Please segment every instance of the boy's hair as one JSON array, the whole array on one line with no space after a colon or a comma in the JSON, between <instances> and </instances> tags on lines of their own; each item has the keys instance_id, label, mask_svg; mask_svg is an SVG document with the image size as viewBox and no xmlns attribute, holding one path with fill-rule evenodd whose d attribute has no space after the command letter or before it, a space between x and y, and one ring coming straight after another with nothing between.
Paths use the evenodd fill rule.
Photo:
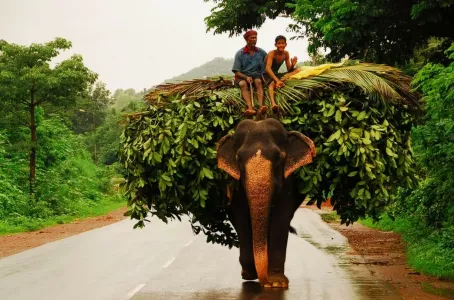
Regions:
<instances>
[{"instance_id":1,"label":"boy's hair","mask_svg":"<svg viewBox=\"0 0 454 300\"><path fill-rule=\"evenodd\" d=\"M286 43L286 38L282 35L278 35L275 39L275 43L276 43L280 40L284 40Z\"/></svg>"}]
</instances>

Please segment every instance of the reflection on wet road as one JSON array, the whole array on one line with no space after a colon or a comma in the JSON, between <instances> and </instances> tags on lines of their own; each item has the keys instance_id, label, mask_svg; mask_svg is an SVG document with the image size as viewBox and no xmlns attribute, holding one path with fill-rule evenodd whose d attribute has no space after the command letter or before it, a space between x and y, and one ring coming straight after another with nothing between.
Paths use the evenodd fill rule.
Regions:
<instances>
[{"instance_id":1,"label":"reflection on wet road","mask_svg":"<svg viewBox=\"0 0 454 300\"><path fill-rule=\"evenodd\" d=\"M176 258L174 262L161 272L152 278L148 282L132 299L141 300L198 299L202 300L221 299L257 300L334 299L401 299L393 288L385 283L376 281L364 266L352 265L351 260L361 261L360 257L347 257L344 253L349 250L346 240L341 234L333 230L321 220L319 214L307 209L299 209L296 213L292 225L298 230L298 236L290 235L287 253L286 274L290 281L290 286L288 290L274 289L262 289L257 282L245 282L241 280L237 249L229 250L218 245L206 244L204 239L197 237L193 244Z\"/></svg>"},{"instance_id":2,"label":"reflection on wet road","mask_svg":"<svg viewBox=\"0 0 454 300\"><path fill-rule=\"evenodd\" d=\"M132 230L134 221L127 220L25 251L0 260L0 300L22 300L26 299L41 300L164 300L197 299L203 300L220 299L260 300L327 299L400 299L392 287L382 282L377 282L362 264L352 264L352 260L361 263L361 257L346 256L345 252L350 251L343 236L323 222L318 214L308 209L298 209L291 224L298 230L298 236L290 234L286 265L286 274L290 281L289 289L262 289L257 282L244 282L240 275L241 270L238 258L239 251L235 248L230 250L226 247L206 243L204 235L194 236L186 219L181 222L176 221L166 224L155 218L142 230Z\"/></svg>"}]
</instances>

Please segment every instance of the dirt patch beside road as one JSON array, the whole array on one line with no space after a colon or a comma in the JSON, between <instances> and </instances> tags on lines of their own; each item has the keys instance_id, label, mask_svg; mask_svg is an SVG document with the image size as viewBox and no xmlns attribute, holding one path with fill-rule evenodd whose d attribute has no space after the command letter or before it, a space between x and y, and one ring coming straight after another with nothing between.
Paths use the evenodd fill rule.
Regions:
<instances>
[{"instance_id":1,"label":"dirt patch beside road","mask_svg":"<svg viewBox=\"0 0 454 300\"><path fill-rule=\"evenodd\" d=\"M0 258L15 254L47 243L62 239L87 231L105 226L127 218L122 215L126 212L127 208L125 207L114 211L106 215L79 220L76 220L71 223L52 226L37 231L0 236Z\"/></svg>"},{"instance_id":2,"label":"dirt patch beside road","mask_svg":"<svg viewBox=\"0 0 454 300\"><path fill-rule=\"evenodd\" d=\"M372 229L357 223L349 226L341 225L338 220L333 222L327 222L330 226L338 231L347 238L351 247L355 253L350 253L353 255L360 255L364 258L364 263L373 276L380 280L386 281L393 285L402 297L407 300L435 300L454 299L454 283L449 281L445 281L418 273L411 269L406 263L405 248L405 244L402 240L399 234ZM320 213L331 213L330 207L323 207L322 210L311 208Z\"/></svg>"}]
</instances>

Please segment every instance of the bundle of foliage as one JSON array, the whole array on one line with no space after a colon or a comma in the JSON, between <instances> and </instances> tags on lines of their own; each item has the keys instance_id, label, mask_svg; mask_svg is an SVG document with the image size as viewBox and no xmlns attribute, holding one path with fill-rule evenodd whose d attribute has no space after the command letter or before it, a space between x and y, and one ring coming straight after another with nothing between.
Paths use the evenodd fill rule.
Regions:
<instances>
[{"instance_id":1,"label":"bundle of foliage","mask_svg":"<svg viewBox=\"0 0 454 300\"><path fill-rule=\"evenodd\" d=\"M309 204L315 203L319 206L329 196L342 221L348 224L365 215L376 216L390 201L399 186L412 187L416 182L413 166L413 156L410 131L420 112L418 97L410 92L410 78L396 69L386 66L347 61L342 65L328 69L316 76L300 80L288 79L285 87L276 91L277 102L285 110L281 120L287 130L297 130L312 138L317 148L317 156L313 163L297 170L294 174L297 178L300 194L310 196ZM188 215L195 234L203 231L207 236L207 241L232 246L237 245L237 237L227 218L225 184L232 180L216 166L216 143L226 134L232 131L240 119L245 106L238 89L232 86L231 80L220 78L216 79L198 80L160 86L145 96L149 104L147 110L128 115L126 127L122 135L121 160L127 172L124 187L127 193L130 209L127 214L138 221L134 227L144 227L149 210L163 221Z\"/></svg>"},{"instance_id":2,"label":"bundle of foliage","mask_svg":"<svg viewBox=\"0 0 454 300\"><path fill-rule=\"evenodd\" d=\"M267 19L274 19L282 16L292 18L296 22L289 28L296 32L297 36L307 38L309 43L308 51L314 56L319 48L329 48L330 52L327 57L331 60L338 60L347 55L352 58L393 65L405 64L413 54L414 49L425 43L431 37L454 39L454 31L449 28L454 28L454 2L450 0L411 0L407 1L377 0L348 1L344 0L214 0L204 0L216 4L209 16L205 18L207 29L219 34L227 32L231 35L242 34L245 30L255 27L260 28Z\"/></svg>"}]
</instances>

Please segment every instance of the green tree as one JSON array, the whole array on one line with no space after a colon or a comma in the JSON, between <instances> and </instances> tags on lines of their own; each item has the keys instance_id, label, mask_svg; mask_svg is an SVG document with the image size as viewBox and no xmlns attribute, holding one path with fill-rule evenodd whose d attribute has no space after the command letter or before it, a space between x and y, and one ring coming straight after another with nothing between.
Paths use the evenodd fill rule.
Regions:
<instances>
[{"instance_id":1,"label":"green tree","mask_svg":"<svg viewBox=\"0 0 454 300\"><path fill-rule=\"evenodd\" d=\"M330 52L326 57L331 60L339 60L346 55L352 58L394 65L407 63L416 48L426 43L429 37L441 37L454 39L454 18L454 0L408 0L404 1L380 0L351 1L345 0L293 0L281 1L213 0L217 5L206 19L207 30L214 30L215 34L227 32L231 35L238 34L252 27L260 27L267 18L273 19L279 16L285 16L293 18L296 22L289 27L300 37L309 38L309 52L314 55L319 48L329 48Z\"/></svg>"},{"instance_id":2,"label":"green tree","mask_svg":"<svg viewBox=\"0 0 454 300\"><path fill-rule=\"evenodd\" d=\"M112 107L118 109L122 109L126 106L131 102L138 102L142 100L142 99L145 94L146 90L144 90L140 92L136 92L135 89L130 88L130 89L123 90L123 89L116 89L113 95L113 100Z\"/></svg>"},{"instance_id":3,"label":"green tree","mask_svg":"<svg viewBox=\"0 0 454 300\"><path fill-rule=\"evenodd\" d=\"M423 124L417 127L414 132L415 148L420 165L428 177L419 190L414 191L409 199L415 201L413 206L418 209L427 225L439 228L449 224L454 227L454 201L452 196L454 192L454 87L454 42L446 52L451 60L451 65L445 66L438 64L428 64L415 76L414 83L424 94L427 113Z\"/></svg>"},{"instance_id":4,"label":"green tree","mask_svg":"<svg viewBox=\"0 0 454 300\"><path fill-rule=\"evenodd\" d=\"M74 55L70 58L59 63L55 67L51 68L51 61L63 50L71 48L71 42L59 37L54 40L43 44L34 43L29 46L19 45L0 40L0 93L4 101L8 102L11 110L9 114L19 120L23 126L27 127L30 133L29 178L29 184L30 194L34 194L36 178L37 132L36 111L38 107L46 103L51 103L55 105L61 105L73 102L87 91L88 87L95 82L97 75L88 69L84 64L81 55Z\"/></svg>"}]
</instances>

